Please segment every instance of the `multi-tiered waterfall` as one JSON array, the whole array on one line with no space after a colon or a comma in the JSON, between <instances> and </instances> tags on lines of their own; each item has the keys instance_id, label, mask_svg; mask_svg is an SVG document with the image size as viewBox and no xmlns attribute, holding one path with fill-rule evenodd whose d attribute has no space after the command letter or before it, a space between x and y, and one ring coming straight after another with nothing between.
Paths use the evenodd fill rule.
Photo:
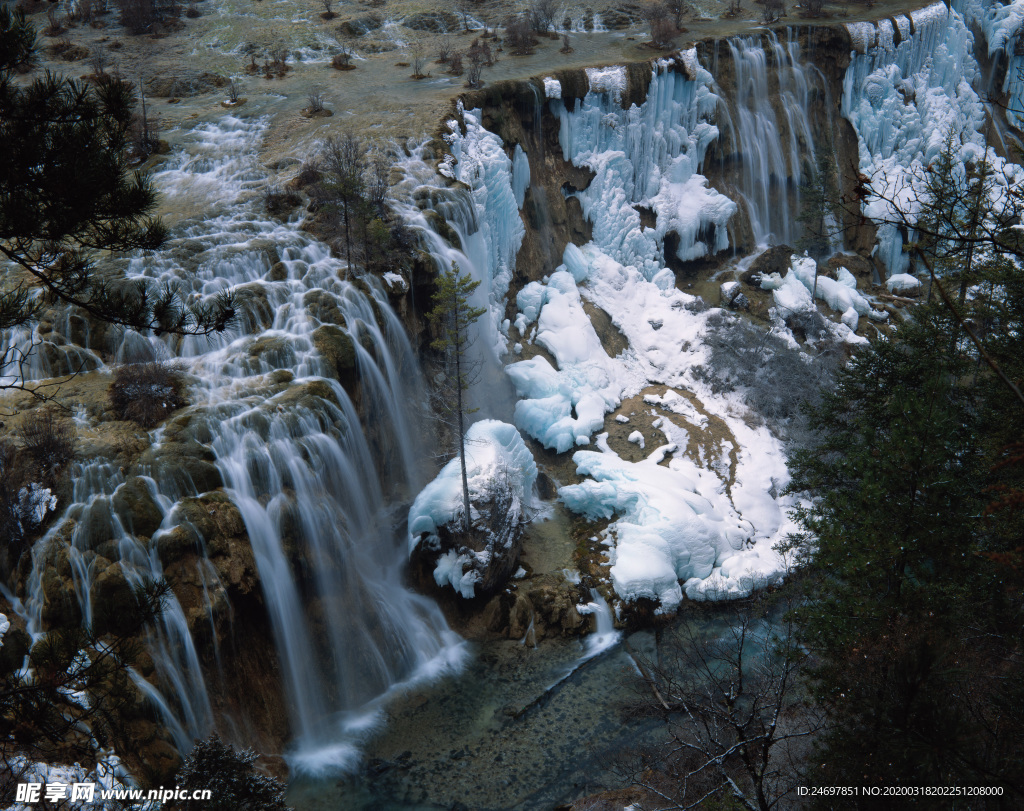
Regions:
<instances>
[{"instance_id":1,"label":"multi-tiered waterfall","mask_svg":"<svg viewBox=\"0 0 1024 811\"><path fill-rule=\"evenodd\" d=\"M130 344L132 358L177 359L189 377L193 404L173 429L210 448L216 472L202 482L164 456L165 429L152 433L152 447L127 478L114 460L96 456L75 465L73 506L35 547L23 608L33 634L45 628L47 569L66 553L75 600L84 623L93 617L98 563L117 566L129 584L168 576L173 586L183 574L165 572L165 553L189 522L184 504L218 482L241 518L254 561L281 675L294 767L312 770L348 764L372 702L400 682L441 671L457 661L460 648L435 604L403 587L404 516L398 506L415 494L422 481L424 450L418 425L426 401L417 365L404 330L377 281L355 282L327 249L290 226L265 219L256 212L265 178L253 157L265 123L228 118L196 129L155 181L171 211L203 206L205 214L176 223L167 247L156 256L132 259L126 274L182 285L193 295L206 296L227 289L239 291L246 313L232 330L214 338L154 339L122 335L119 350ZM158 706L180 752L216 726L226 735L247 734L248 718L216 717L211 707L236 618L198 530L193 536L200 545L194 576L202 582L209 628L200 654L182 606L173 594L148 643L157 674L152 684L137 676L138 685ZM126 487L139 487L160 513L154 527L132 527L132 513L118 508ZM349 353L361 414L323 348L327 338ZM265 247L272 246L281 261L272 268ZM223 646L214 626L227 625ZM190 264L196 273L184 276L181 264Z\"/></svg>"}]
</instances>

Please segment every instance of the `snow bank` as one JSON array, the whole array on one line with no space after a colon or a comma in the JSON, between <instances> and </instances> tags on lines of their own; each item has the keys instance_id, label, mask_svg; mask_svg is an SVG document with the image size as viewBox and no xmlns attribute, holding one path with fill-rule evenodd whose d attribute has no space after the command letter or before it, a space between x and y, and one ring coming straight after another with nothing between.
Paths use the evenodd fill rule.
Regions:
<instances>
[{"instance_id":1,"label":"snow bank","mask_svg":"<svg viewBox=\"0 0 1024 811\"><path fill-rule=\"evenodd\" d=\"M553 99L561 99L562 95L562 90L560 81L551 77L546 77L543 79L546 98Z\"/></svg>"},{"instance_id":2,"label":"snow bank","mask_svg":"<svg viewBox=\"0 0 1024 811\"><path fill-rule=\"evenodd\" d=\"M667 468L656 463L663 454L655 454L639 463L630 463L613 454L579 450L573 457L579 474L592 477L586 482L559 488L559 497L570 509L591 519L619 517L606 531L614 543L611 577L616 593L628 602L644 596L660 602L662 611L674 611L683 596L679 580L709 577L718 559L741 549L754 530L750 524L739 518L717 490L717 478L681 460L673 460ZM700 494L703 488L712 499Z\"/></svg>"},{"instance_id":3,"label":"snow bank","mask_svg":"<svg viewBox=\"0 0 1024 811\"><path fill-rule=\"evenodd\" d=\"M890 293L894 293L917 290L921 287L921 281L915 277L909 274L895 274L886 281L886 286Z\"/></svg>"},{"instance_id":4,"label":"snow bank","mask_svg":"<svg viewBox=\"0 0 1024 811\"><path fill-rule=\"evenodd\" d=\"M616 104L621 103L621 97L627 87L627 74L624 66L614 66L602 68L585 68L589 84L589 93L602 94L607 93Z\"/></svg>"},{"instance_id":5,"label":"snow bank","mask_svg":"<svg viewBox=\"0 0 1024 811\"><path fill-rule=\"evenodd\" d=\"M547 284L530 283L520 293L516 300L522 311L516 322L518 326L538 321L533 340L551 353L558 365L557 371L543 355L508 365L506 370L522 400L515 405L515 424L546 447L564 452L603 427L604 415L620 403L624 382L623 368L608 357L586 313L573 275L565 270L560 270L551 275Z\"/></svg>"}]
</instances>

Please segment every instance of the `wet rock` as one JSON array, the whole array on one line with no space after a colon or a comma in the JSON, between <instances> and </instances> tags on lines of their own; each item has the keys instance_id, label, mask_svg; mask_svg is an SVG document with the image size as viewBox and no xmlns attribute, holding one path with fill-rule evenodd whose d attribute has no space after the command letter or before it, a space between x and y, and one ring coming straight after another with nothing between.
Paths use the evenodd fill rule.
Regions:
<instances>
[{"instance_id":1,"label":"wet rock","mask_svg":"<svg viewBox=\"0 0 1024 811\"><path fill-rule=\"evenodd\" d=\"M114 563L106 568L94 579L90 592L90 600L94 610L93 625L95 632L101 635L110 632L122 635L131 632L138 615L138 605L133 588L125 577L120 563Z\"/></svg>"},{"instance_id":2,"label":"wet rock","mask_svg":"<svg viewBox=\"0 0 1024 811\"><path fill-rule=\"evenodd\" d=\"M266 279L273 282L284 281L288 279L289 274L287 265L279 261L272 265Z\"/></svg>"},{"instance_id":3,"label":"wet rock","mask_svg":"<svg viewBox=\"0 0 1024 811\"><path fill-rule=\"evenodd\" d=\"M402 25L413 30L435 33L449 33L459 30L460 23L455 14L445 11L439 12L427 12L411 14L402 21Z\"/></svg>"},{"instance_id":4,"label":"wet rock","mask_svg":"<svg viewBox=\"0 0 1024 811\"><path fill-rule=\"evenodd\" d=\"M43 572L41 583L43 596L42 617L44 629L66 627L76 624L81 621L81 616L74 590L70 582L61 577L57 570L49 567Z\"/></svg>"},{"instance_id":5,"label":"wet rock","mask_svg":"<svg viewBox=\"0 0 1024 811\"><path fill-rule=\"evenodd\" d=\"M747 284L755 286L759 284L761 276L773 273L779 273L784 276L790 266L790 258L794 253L794 249L787 245L778 245L769 248L757 257L740 277L741 281Z\"/></svg>"},{"instance_id":6,"label":"wet rock","mask_svg":"<svg viewBox=\"0 0 1024 811\"><path fill-rule=\"evenodd\" d=\"M323 323L334 324L342 327L346 326L346 320L338 305L336 297L327 291L320 289L313 289L303 295L303 305L312 316Z\"/></svg>"},{"instance_id":7,"label":"wet rock","mask_svg":"<svg viewBox=\"0 0 1024 811\"><path fill-rule=\"evenodd\" d=\"M857 254L838 254L829 258L827 262L830 277L835 277L838 268L844 267L859 279L865 279L869 281L873 277L874 266L871 260Z\"/></svg>"},{"instance_id":8,"label":"wet rock","mask_svg":"<svg viewBox=\"0 0 1024 811\"><path fill-rule=\"evenodd\" d=\"M383 23L382 18L375 14L369 14L347 20L341 23L338 27L339 33L349 36L356 37L360 37L372 31L379 29Z\"/></svg>"},{"instance_id":9,"label":"wet rock","mask_svg":"<svg viewBox=\"0 0 1024 811\"><path fill-rule=\"evenodd\" d=\"M347 390L353 389L358 379L357 355L355 345L351 337L339 327L329 324L317 328L312 335L313 343L317 350L334 370L337 378Z\"/></svg>"},{"instance_id":10,"label":"wet rock","mask_svg":"<svg viewBox=\"0 0 1024 811\"><path fill-rule=\"evenodd\" d=\"M161 510L153 498L145 480L137 476L128 479L116 492L112 499L113 510L117 514L127 531L137 536L150 537L159 526L163 518Z\"/></svg>"}]
</instances>

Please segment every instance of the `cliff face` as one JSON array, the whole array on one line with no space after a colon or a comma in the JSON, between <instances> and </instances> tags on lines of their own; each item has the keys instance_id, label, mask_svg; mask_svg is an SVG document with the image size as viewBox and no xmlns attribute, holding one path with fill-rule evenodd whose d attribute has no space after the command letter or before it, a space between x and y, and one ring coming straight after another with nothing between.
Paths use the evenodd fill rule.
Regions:
<instances>
[{"instance_id":1,"label":"cliff face","mask_svg":"<svg viewBox=\"0 0 1024 811\"><path fill-rule=\"evenodd\" d=\"M840 112L844 79L854 45L845 26L807 26L790 32L785 41L770 33L751 38L700 41L696 45L697 60L712 74L714 92L722 99L713 121L720 130L698 170L718 190L737 203L738 209L729 222L729 249L718 254L684 262L675 256L679 236L670 231L665 238L664 260L682 285L694 283L718 266L725 256L749 254L770 230L769 242L794 241L799 234L800 188L815 173L814 151L825 150L832 155L842 200L854 200L859 161L856 133ZM528 282L540 279L560 265L566 244L582 245L593 238L593 227L574 194L589 187L594 172L565 160L559 140L560 121L549 106L542 78L528 81L504 81L460 97L465 109L479 109L483 126L500 137L510 159L521 146L529 162L530 180L521 210L525 233L517 258L507 315L514 320L514 293ZM620 96L623 109L645 102L655 59L626 65L627 84ZM855 212L846 212L843 223L845 249L868 257L874 245L874 227ZM550 74L560 83L563 102L570 111L589 90L588 77L584 70L565 70ZM752 153L769 147L766 138L778 141L776 163ZM652 210L637 207L643 226L655 227L655 216ZM770 117L771 132L758 129L757 115ZM750 55L756 53L759 70L752 76ZM685 73L688 67L681 61L673 68Z\"/></svg>"}]
</instances>

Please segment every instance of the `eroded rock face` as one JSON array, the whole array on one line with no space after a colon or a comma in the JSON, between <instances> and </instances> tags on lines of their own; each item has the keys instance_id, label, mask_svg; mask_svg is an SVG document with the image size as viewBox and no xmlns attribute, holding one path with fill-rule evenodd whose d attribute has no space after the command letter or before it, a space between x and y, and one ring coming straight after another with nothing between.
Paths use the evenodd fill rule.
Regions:
<instances>
[{"instance_id":1,"label":"eroded rock face","mask_svg":"<svg viewBox=\"0 0 1024 811\"><path fill-rule=\"evenodd\" d=\"M590 599L582 585L569 583L561 574L547 574L521 581L488 602L483 617L489 631L513 639L526 639L528 644L547 637L576 636L593 630L593 621L590 616L580 614L576 606L588 603Z\"/></svg>"},{"instance_id":2,"label":"eroded rock face","mask_svg":"<svg viewBox=\"0 0 1024 811\"><path fill-rule=\"evenodd\" d=\"M207 673L221 675L207 680L215 713L236 719L246 731L249 744L268 752L280 752L288 735L288 722L279 675L280 668L264 602L258 570L242 516L226 494L214 491L198 497L183 499L178 506L178 525L158 537L158 548L166 577L185 614L198 653Z\"/></svg>"}]
</instances>

